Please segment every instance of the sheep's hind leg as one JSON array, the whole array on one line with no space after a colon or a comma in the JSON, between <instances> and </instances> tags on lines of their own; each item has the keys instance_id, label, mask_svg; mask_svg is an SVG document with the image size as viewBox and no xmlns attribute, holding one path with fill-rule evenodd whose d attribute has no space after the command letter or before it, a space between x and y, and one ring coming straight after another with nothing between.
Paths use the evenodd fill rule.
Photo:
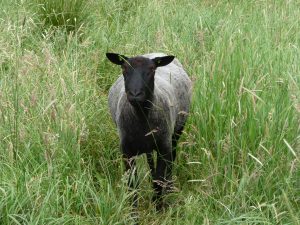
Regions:
<instances>
[{"instance_id":1,"label":"sheep's hind leg","mask_svg":"<svg viewBox=\"0 0 300 225\"><path fill-rule=\"evenodd\" d=\"M176 131L174 131L174 134L172 136L172 160L175 161L176 157L176 149L178 141L183 131L184 127L184 124L181 128Z\"/></svg>"}]
</instances>

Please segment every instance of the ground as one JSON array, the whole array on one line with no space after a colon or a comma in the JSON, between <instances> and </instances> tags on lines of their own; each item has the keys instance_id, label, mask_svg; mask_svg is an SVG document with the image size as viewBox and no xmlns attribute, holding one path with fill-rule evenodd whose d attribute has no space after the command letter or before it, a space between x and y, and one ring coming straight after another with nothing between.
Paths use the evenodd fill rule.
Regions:
<instances>
[{"instance_id":1,"label":"ground","mask_svg":"<svg viewBox=\"0 0 300 225\"><path fill-rule=\"evenodd\" d=\"M119 1L115 0L83 1L42 1L38 0L14 1L2 0L0 12L0 224L131 224L135 222L131 213L130 194L127 189L127 176L124 172L117 133L108 111L107 102L108 89L122 71L105 58L105 52L115 52L130 56L153 52L162 52L175 55L181 62L193 81L194 86L192 107L187 125L179 144L173 172L177 190L164 199L171 206L162 212L156 212L151 200L152 192L145 156L138 159L138 168L141 187L139 191L139 220L141 224L300 224L299 114L300 96L300 2L295 0L224 1L144 0Z\"/></svg>"}]
</instances>

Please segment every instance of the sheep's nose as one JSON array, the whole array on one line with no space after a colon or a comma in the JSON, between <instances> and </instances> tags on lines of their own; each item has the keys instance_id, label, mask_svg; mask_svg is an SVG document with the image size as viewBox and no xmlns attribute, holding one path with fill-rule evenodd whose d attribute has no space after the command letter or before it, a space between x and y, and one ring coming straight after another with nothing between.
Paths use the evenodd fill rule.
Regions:
<instances>
[{"instance_id":1,"label":"sheep's nose","mask_svg":"<svg viewBox=\"0 0 300 225\"><path fill-rule=\"evenodd\" d=\"M143 95L143 92L138 90L133 90L135 91L130 91L127 93L131 96L137 98L135 97L139 97Z\"/></svg>"}]
</instances>

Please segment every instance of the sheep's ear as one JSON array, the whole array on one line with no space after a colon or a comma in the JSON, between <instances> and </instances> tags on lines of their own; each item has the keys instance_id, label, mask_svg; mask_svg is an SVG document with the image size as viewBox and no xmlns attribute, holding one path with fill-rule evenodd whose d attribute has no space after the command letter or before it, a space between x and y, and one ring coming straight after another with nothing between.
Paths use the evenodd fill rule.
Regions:
<instances>
[{"instance_id":1,"label":"sheep's ear","mask_svg":"<svg viewBox=\"0 0 300 225\"><path fill-rule=\"evenodd\" d=\"M128 56L127 58L126 56L114 53L106 53L106 57L113 63L118 65L122 65L124 62L128 60Z\"/></svg>"},{"instance_id":2,"label":"sheep's ear","mask_svg":"<svg viewBox=\"0 0 300 225\"><path fill-rule=\"evenodd\" d=\"M166 66L167 65L172 62L175 57L176 56L165 56L161 57L157 57L151 60L155 63L156 67Z\"/></svg>"}]
</instances>

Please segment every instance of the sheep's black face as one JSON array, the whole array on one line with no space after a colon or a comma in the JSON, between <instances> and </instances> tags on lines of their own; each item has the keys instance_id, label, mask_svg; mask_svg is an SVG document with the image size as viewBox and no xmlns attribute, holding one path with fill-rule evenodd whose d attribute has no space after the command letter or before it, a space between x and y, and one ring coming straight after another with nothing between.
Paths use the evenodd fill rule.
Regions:
<instances>
[{"instance_id":1,"label":"sheep's black face","mask_svg":"<svg viewBox=\"0 0 300 225\"><path fill-rule=\"evenodd\" d=\"M139 105L143 105L147 101L151 101L154 88L155 64L150 59L142 57L136 57L128 59L122 66L121 65L122 69L125 83L125 89L127 96L128 101L134 106Z\"/></svg>"},{"instance_id":2,"label":"sheep's black face","mask_svg":"<svg viewBox=\"0 0 300 225\"><path fill-rule=\"evenodd\" d=\"M111 53L107 53L106 55L109 60L114 63L121 66L124 78L125 84L125 89L127 96L128 101L134 106L143 106L147 102L151 102L153 94L154 86L154 82L155 72L156 68L160 66L164 66L170 63L174 58L174 56L169 56L159 57L152 59L147 58L139 56L131 58L128 58L122 55Z\"/></svg>"}]
</instances>

